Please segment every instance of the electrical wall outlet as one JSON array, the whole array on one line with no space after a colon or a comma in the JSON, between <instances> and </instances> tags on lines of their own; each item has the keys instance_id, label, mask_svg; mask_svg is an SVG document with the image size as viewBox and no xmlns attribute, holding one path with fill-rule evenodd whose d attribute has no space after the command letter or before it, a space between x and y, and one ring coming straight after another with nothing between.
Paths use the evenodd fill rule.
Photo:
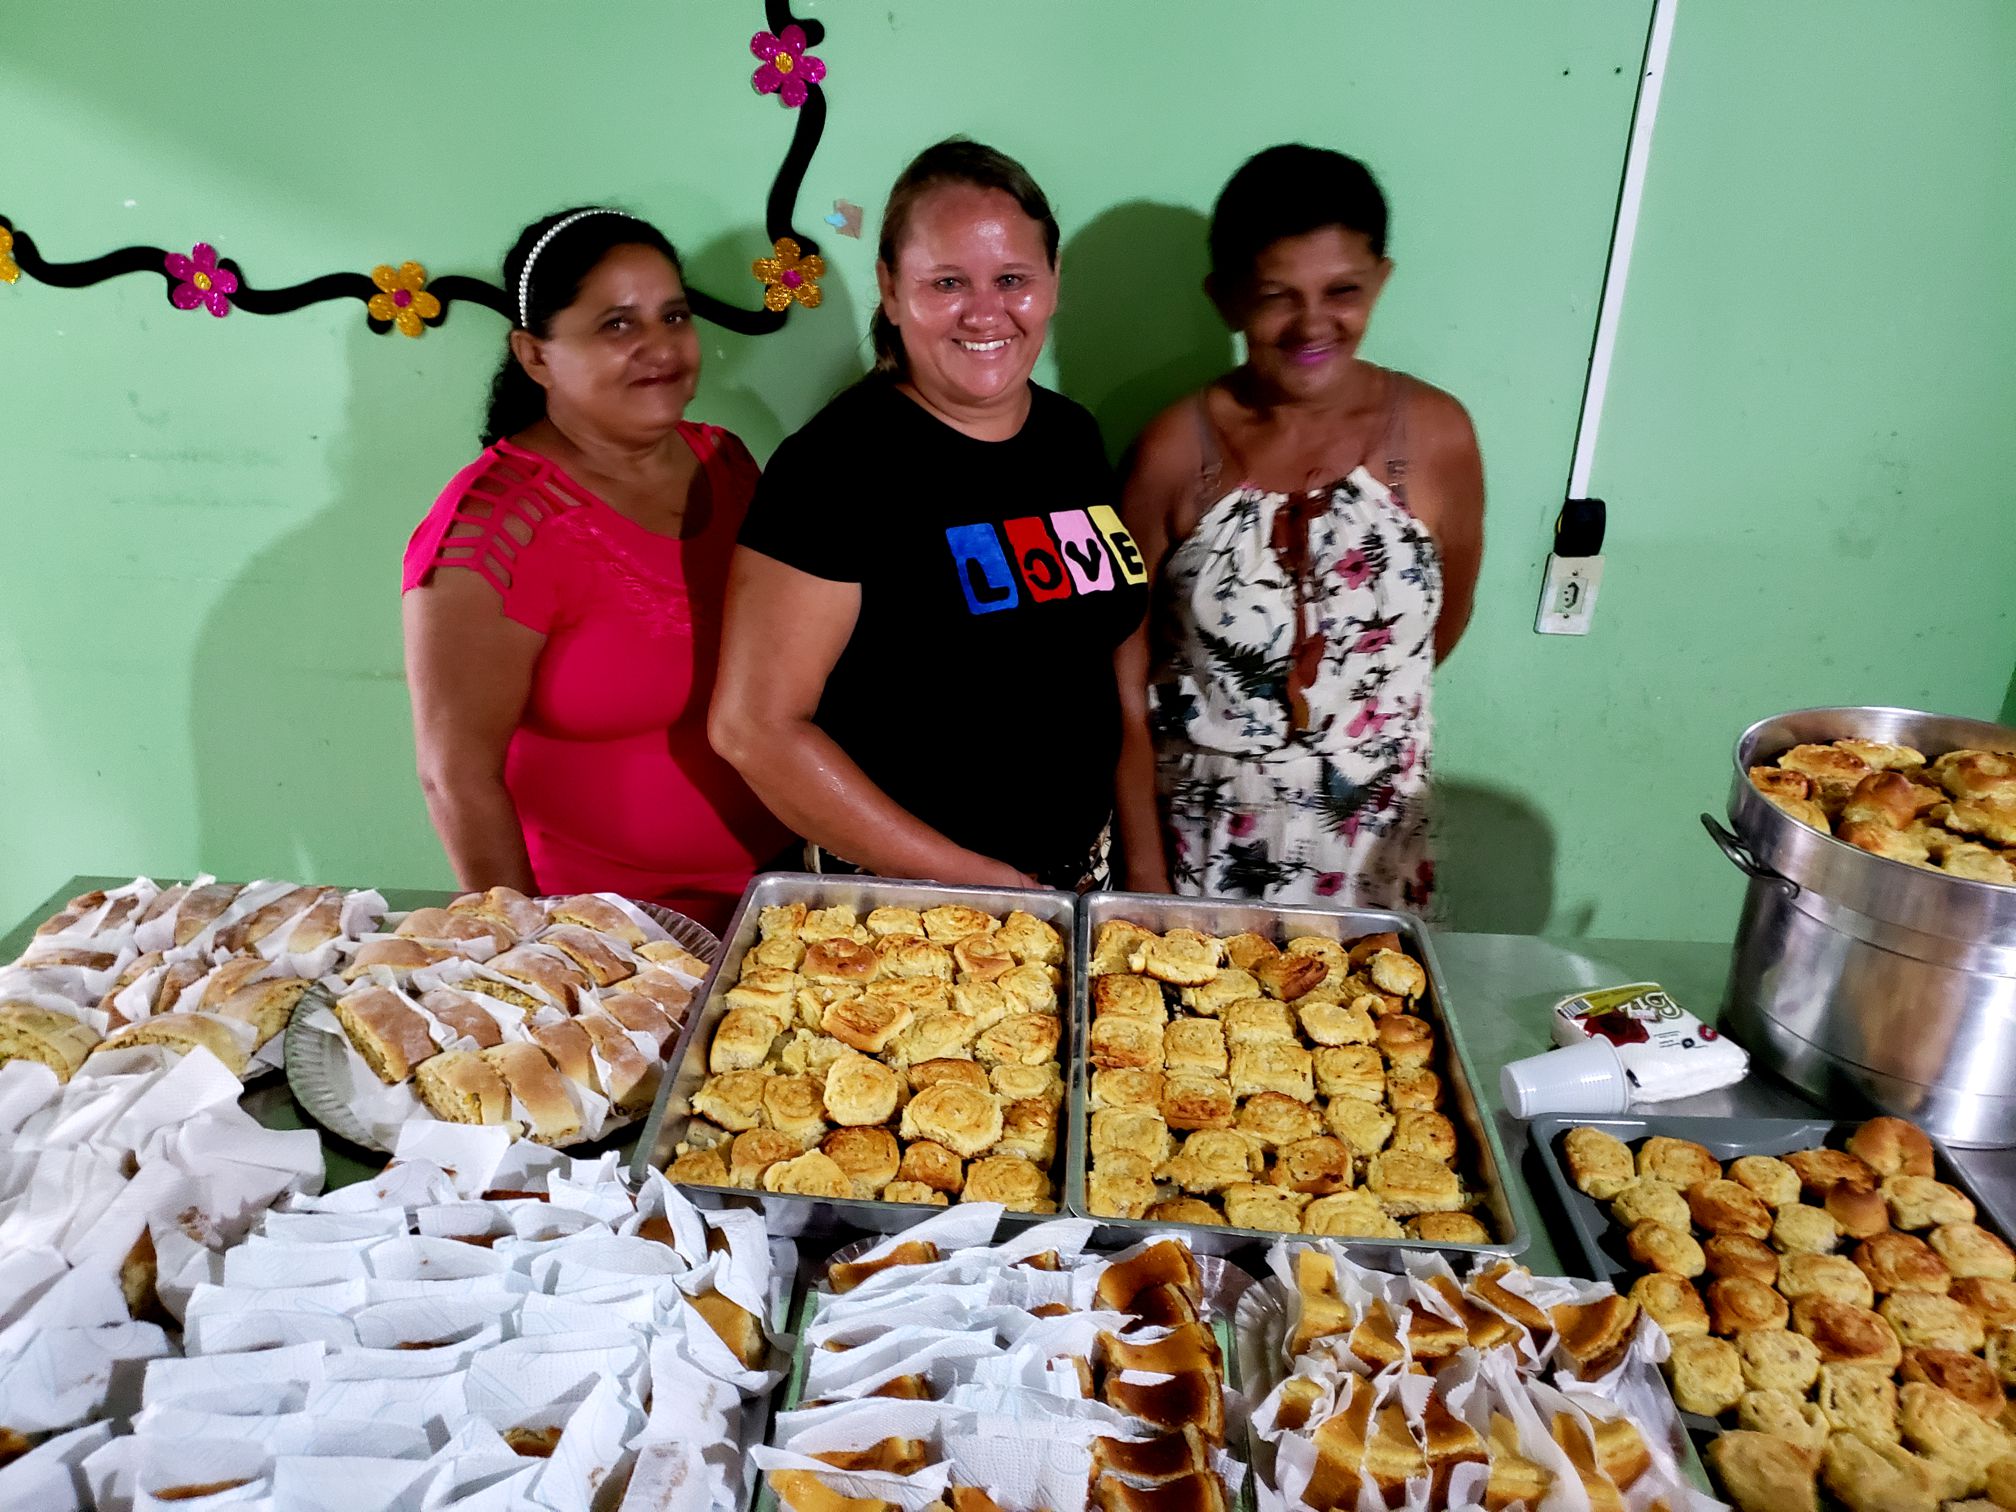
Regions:
<instances>
[{"instance_id":1,"label":"electrical wall outlet","mask_svg":"<svg viewBox=\"0 0 2016 1512\"><path fill-rule=\"evenodd\" d=\"M1535 625L1538 634L1581 635L1589 634L1603 569L1603 556L1567 557L1549 554Z\"/></svg>"}]
</instances>

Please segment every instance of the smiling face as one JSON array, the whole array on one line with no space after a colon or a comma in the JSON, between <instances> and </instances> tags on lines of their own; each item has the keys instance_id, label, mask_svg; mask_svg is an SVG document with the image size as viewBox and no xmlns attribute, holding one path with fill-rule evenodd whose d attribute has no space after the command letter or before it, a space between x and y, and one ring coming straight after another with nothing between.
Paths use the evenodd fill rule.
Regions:
<instances>
[{"instance_id":1,"label":"smiling face","mask_svg":"<svg viewBox=\"0 0 2016 1512\"><path fill-rule=\"evenodd\" d=\"M1260 252L1245 288L1219 300L1228 323L1243 332L1248 346L1248 367L1255 377L1288 400L1317 398L1330 393L1347 377L1376 301L1391 269L1391 261L1375 254L1365 234L1332 225L1273 242Z\"/></svg>"},{"instance_id":2,"label":"smiling face","mask_svg":"<svg viewBox=\"0 0 2016 1512\"><path fill-rule=\"evenodd\" d=\"M529 374L547 390L549 410L565 428L569 422L613 438L649 442L675 429L694 395L700 368L700 348L683 283L675 266L658 250L638 244L615 246L586 276L574 301L551 317L544 339L522 331L512 334L513 348Z\"/></svg>"},{"instance_id":3,"label":"smiling face","mask_svg":"<svg viewBox=\"0 0 2016 1512\"><path fill-rule=\"evenodd\" d=\"M983 415L1022 404L1057 301L1057 277L1047 255L1043 227L1004 192L954 183L929 191L914 205L893 267L877 262L883 313L900 330L910 383L930 406L952 416Z\"/></svg>"}]
</instances>

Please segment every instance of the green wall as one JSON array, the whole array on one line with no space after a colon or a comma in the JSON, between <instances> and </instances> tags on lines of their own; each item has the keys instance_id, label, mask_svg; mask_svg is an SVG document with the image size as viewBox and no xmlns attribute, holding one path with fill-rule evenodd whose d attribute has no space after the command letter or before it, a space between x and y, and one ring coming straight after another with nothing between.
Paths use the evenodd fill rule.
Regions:
<instances>
[{"instance_id":1,"label":"green wall","mask_svg":"<svg viewBox=\"0 0 2016 1512\"><path fill-rule=\"evenodd\" d=\"M826 0L829 124L797 216L812 231L837 196L871 207L868 241L827 236L828 302L761 340L708 331L699 413L767 451L858 368L872 289L872 220L889 180L916 147L958 129L1021 155L1051 192L1066 227L1065 295L1044 373L1098 413L1116 450L1145 416L1229 360L1200 297L1202 216L1228 171L1260 145L1297 138L1348 148L1376 165L1395 203L1395 276L1370 351L1452 389L1475 415L1489 470L1491 539L1475 626L1438 689L1450 913L1467 927L1715 938L1729 929L1736 888L1690 816L1721 804L1729 739L1750 717L1807 701L1900 701L1993 715L2011 683L2007 581L2016 558L1999 482L2012 472L2009 277L2016 159L2005 95L2016 25L2002 0L1921 6L1683 0L1596 479L1614 515L1603 602L1588 640L1537 639L1530 629L1547 529L1565 480L1648 3L1444 3ZM77 871L275 873L412 886L448 881L414 783L396 617L398 551L441 483L464 461L503 324L471 307L419 341L372 334L349 303L272 319L173 312L150 279L77 291L0 286L0 459L9 495L0 564L0 921ZM682 243L696 284L749 302L763 200L793 122L746 84L761 5L717 0L243 6L213 26L141 0L13 6L0 59L1 209L60 259L124 244L211 241L263 283L417 257L435 273L490 272L519 224L560 204L608 198L654 216Z\"/></svg>"}]
</instances>

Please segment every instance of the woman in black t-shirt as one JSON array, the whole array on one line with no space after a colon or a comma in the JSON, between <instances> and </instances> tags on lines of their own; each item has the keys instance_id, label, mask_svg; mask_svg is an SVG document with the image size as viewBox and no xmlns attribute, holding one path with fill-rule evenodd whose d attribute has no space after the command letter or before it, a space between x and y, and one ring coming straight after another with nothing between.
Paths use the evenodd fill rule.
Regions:
<instances>
[{"instance_id":1,"label":"woman in black t-shirt","mask_svg":"<svg viewBox=\"0 0 2016 1512\"><path fill-rule=\"evenodd\" d=\"M877 368L781 445L764 472L731 571L722 661L710 726L715 747L831 867L968 884L1077 886L1102 879L1122 723L1113 658L1145 614L1145 566L1113 507L1117 494L1095 423L1084 409L1029 381L1056 304L1058 227L1043 193L1015 161L976 143L952 139L924 151L898 180L885 213L878 263Z\"/></svg>"}]
</instances>

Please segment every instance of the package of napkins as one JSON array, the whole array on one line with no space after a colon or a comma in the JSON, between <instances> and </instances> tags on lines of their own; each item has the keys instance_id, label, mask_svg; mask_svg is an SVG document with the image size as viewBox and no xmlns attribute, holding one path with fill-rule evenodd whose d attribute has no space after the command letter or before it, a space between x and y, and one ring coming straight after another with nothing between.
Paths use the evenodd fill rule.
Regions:
<instances>
[{"instance_id":1,"label":"package of napkins","mask_svg":"<svg viewBox=\"0 0 2016 1512\"><path fill-rule=\"evenodd\" d=\"M758 1414L745 1405L777 1382L785 1357L775 1327L796 1258L773 1247L755 1213L702 1213L657 1176L634 1198L619 1178L615 1156L585 1162L487 1130L415 1124L390 1167L374 1179L319 1196L295 1195L265 1217L187 1297L183 1355L146 1362L130 1433L94 1447L78 1464L89 1506L147 1508L204 1494L201 1504L268 1509L454 1508L726 1512L745 1503L748 1485L740 1447Z\"/></svg>"}]
</instances>

